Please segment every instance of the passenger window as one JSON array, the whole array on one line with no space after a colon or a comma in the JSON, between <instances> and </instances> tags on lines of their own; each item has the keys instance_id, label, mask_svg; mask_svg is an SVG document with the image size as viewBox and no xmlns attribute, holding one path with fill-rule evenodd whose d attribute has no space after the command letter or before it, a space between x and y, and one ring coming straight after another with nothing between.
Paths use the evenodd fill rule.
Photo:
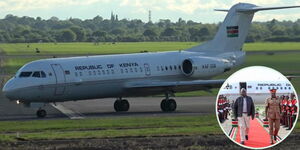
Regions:
<instances>
[{"instance_id":1,"label":"passenger window","mask_svg":"<svg viewBox=\"0 0 300 150\"><path fill-rule=\"evenodd\" d=\"M69 75L70 73L69 69L68 71L67 69L65 72L66 75Z\"/></svg>"},{"instance_id":2,"label":"passenger window","mask_svg":"<svg viewBox=\"0 0 300 150\"><path fill-rule=\"evenodd\" d=\"M134 68L135 72L138 72L137 68Z\"/></svg>"},{"instance_id":3,"label":"passenger window","mask_svg":"<svg viewBox=\"0 0 300 150\"><path fill-rule=\"evenodd\" d=\"M175 66L174 64L174 69L177 70L176 64Z\"/></svg>"},{"instance_id":4,"label":"passenger window","mask_svg":"<svg viewBox=\"0 0 300 150\"><path fill-rule=\"evenodd\" d=\"M131 67L130 70L131 74L133 71L133 69Z\"/></svg>"},{"instance_id":5,"label":"passenger window","mask_svg":"<svg viewBox=\"0 0 300 150\"><path fill-rule=\"evenodd\" d=\"M76 71L75 74L76 78L78 75L78 73Z\"/></svg>"},{"instance_id":6,"label":"passenger window","mask_svg":"<svg viewBox=\"0 0 300 150\"><path fill-rule=\"evenodd\" d=\"M37 71L33 73L32 77L35 77L40 78L40 73L41 72Z\"/></svg>"},{"instance_id":7,"label":"passenger window","mask_svg":"<svg viewBox=\"0 0 300 150\"><path fill-rule=\"evenodd\" d=\"M33 72L21 72L19 76L20 77L30 77L32 73Z\"/></svg>"},{"instance_id":8,"label":"passenger window","mask_svg":"<svg viewBox=\"0 0 300 150\"><path fill-rule=\"evenodd\" d=\"M46 75L44 71L41 71L41 76L42 78L46 78Z\"/></svg>"},{"instance_id":9,"label":"passenger window","mask_svg":"<svg viewBox=\"0 0 300 150\"><path fill-rule=\"evenodd\" d=\"M114 74L114 70L112 68L111 73Z\"/></svg>"},{"instance_id":10,"label":"passenger window","mask_svg":"<svg viewBox=\"0 0 300 150\"><path fill-rule=\"evenodd\" d=\"M101 71L99 69L98 71L98 75L101 75Z\"/></svg>"},{"instance_id":11,"label":"passenger window","mask_svg":"<svg viewBox=\"0 0 300 150\"><path fill-rule=\"evenodd\" d=\"M102 74L105 75L105 70L102 70Z\"/></svg>"}]
</instances>

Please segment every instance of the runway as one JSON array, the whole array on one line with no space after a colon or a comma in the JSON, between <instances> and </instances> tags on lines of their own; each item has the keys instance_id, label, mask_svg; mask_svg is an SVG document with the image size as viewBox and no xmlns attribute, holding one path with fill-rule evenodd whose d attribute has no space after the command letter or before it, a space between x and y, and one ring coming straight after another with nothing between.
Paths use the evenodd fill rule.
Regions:
<instances>
[{"instance_id":1,"label":"runway","mask_svg":"<svg viewBox=\"0 0 300 150\"><path fill-rule=\"evenodd\" d=\"M177 104L177 108L175 112L161 112L160 107L160 103L163 97L146 97L126 98L130 104L130 108L128 112L115 112L113 106L115 99L111 98L77 101L73 101L60 103L56 103L69 110L79 114L85 118L98 117L126 117L161 116L200 115L211 113L215 113L215 105L216 99L212 96L209 97L205 96L202 97L175 97ZM0 99L0 120L33 120L38 119L36 116L36 112L37 108L27 108L22 105L17 105L16 102L10 101L2 96L1 94ZM48 114L45 119L68 118L68 115L62 113L49 104L45 108Z\"/></svg>"}]
</instances>

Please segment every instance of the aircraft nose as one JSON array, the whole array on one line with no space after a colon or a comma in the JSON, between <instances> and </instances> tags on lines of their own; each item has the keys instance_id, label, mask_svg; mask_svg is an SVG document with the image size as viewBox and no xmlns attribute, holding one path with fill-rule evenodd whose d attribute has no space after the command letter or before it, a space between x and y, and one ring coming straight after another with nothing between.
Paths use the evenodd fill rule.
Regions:
<instances>
[{"instance_id":1,"label":"aircraft nose","mask_svg":"<svg viewBox=\"0 0 300 150\"><path fill-rule=\"evenodd\" d=\"M12 100L16 100L16 97L15 88L16 90L15 86L15 82L13 78L11 79L8 81L7 81L2 90L3 94L9 99Z\"/></svg>"}]
</instances>

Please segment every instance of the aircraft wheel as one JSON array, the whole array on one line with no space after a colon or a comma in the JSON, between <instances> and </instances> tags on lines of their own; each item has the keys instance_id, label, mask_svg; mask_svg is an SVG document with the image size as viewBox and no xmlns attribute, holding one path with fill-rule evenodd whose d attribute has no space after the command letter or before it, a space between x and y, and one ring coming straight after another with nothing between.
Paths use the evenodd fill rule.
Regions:
<instances>
[{"instance_id":1,"label":"aircraft wheel","mask_svg":"<svg viewBox=\"0 0 300 150\"><path fill-rule=\"evenodd\" d=\"M164 112L168 111L167 102L166 98L165 100L164 98L161 102L161 106L160 104L161 108L161 110Z\"/></svg>"},{"instance_id":2,"label":"aircraft wheel","mask_svg":"<svg viewBox=\"0 0 300 150\"><path fill-rule=\"evenodd\" d=\"M44 109L39 109L36 114L38 118L42 118L46 117L47 113Z\"/></svg>"},{"instance_id":3,"label":"aircraft wheel","mask_svg":"<svg viewBox=\"0 0 300 150\"><path fill-rule=\"evenodd\" d=\"M176 101L173 99L168 99L170 100L163 99L161 103L161 110L164 112L171 112L176 110L177 106Z\"/></svg>"},{"instance_id":4,"label":"aircraft wheel","mask_svg":"<svg viewBox=\"0 0 300 150\"><path fill-rule=\"evenodd\" d=\"M129 102L125 99L123 100L121 100L121 111L128 111L130 106Z\"/></svg>"},{"instance_id":5,"label":"aircraft wheel","mask_svg":"<svg viewBox=\"0 0 300 150\"><path fill-rule=\"evenodd\" d=\"M169 99L167 102L168 111L172 111L171 112L176 110L177 106L176 101L173 99Z\"/></svg>"},{"instance_id":6,"label":"aircraft wheel","mask_svg":"<svg viewBox=\"0 0 300 150\"><path fill-rule=\"evenodd\" d=\"M120 106L121 100L116 100L114 103L114 108L116 112L117 112L121 111Z\"/></svg>"},{"instance_id":7,"label":"aircraft wheel","mask_svg":"<svg viewBox=\"0 0 300 150\"><path fill-rule=\"evenodd\" d=\"M129 102L126 100L116 100L114 104L114 108L116 112L124 111L128 111L130 106Z\"/></svg>"}]
</instances>

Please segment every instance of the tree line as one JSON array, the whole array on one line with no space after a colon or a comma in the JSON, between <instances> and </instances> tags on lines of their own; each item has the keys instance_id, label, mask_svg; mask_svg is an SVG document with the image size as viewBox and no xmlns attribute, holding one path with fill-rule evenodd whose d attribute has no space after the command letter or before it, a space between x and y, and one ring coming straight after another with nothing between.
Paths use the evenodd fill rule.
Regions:
<instances>
[{"instance_id":1,"label":"tree line","mask_svg":"<svg viewBox=\"0 0 300 150\"><path fill-rule=\"evenodd\" d=\"M110 19L104 19L100 16L97 16L92 19L81 20L76 18L70 18L65 20L61 20L56 17L52 17L46 20L39 17L34 18L25 16L24 17L20 17L9 14L2 19L0 19L0 43L22 43L45 42L131 42L154 41L205 41L213 38L220 24L211 23L211 24L191 21L193 20L186 21L180 18L175 22L173 22L168 19L162 19L155 23L149 22L144 22L138 19L128 20L130 19L125 19L119 20L117 15L112 15ZM278 21L274 19L266 22L253 22L246 40L247 42L266 41L274 41L278 42L285 41L300 41L300 18L296 21Z\"/></svg>"}]
</instances>

